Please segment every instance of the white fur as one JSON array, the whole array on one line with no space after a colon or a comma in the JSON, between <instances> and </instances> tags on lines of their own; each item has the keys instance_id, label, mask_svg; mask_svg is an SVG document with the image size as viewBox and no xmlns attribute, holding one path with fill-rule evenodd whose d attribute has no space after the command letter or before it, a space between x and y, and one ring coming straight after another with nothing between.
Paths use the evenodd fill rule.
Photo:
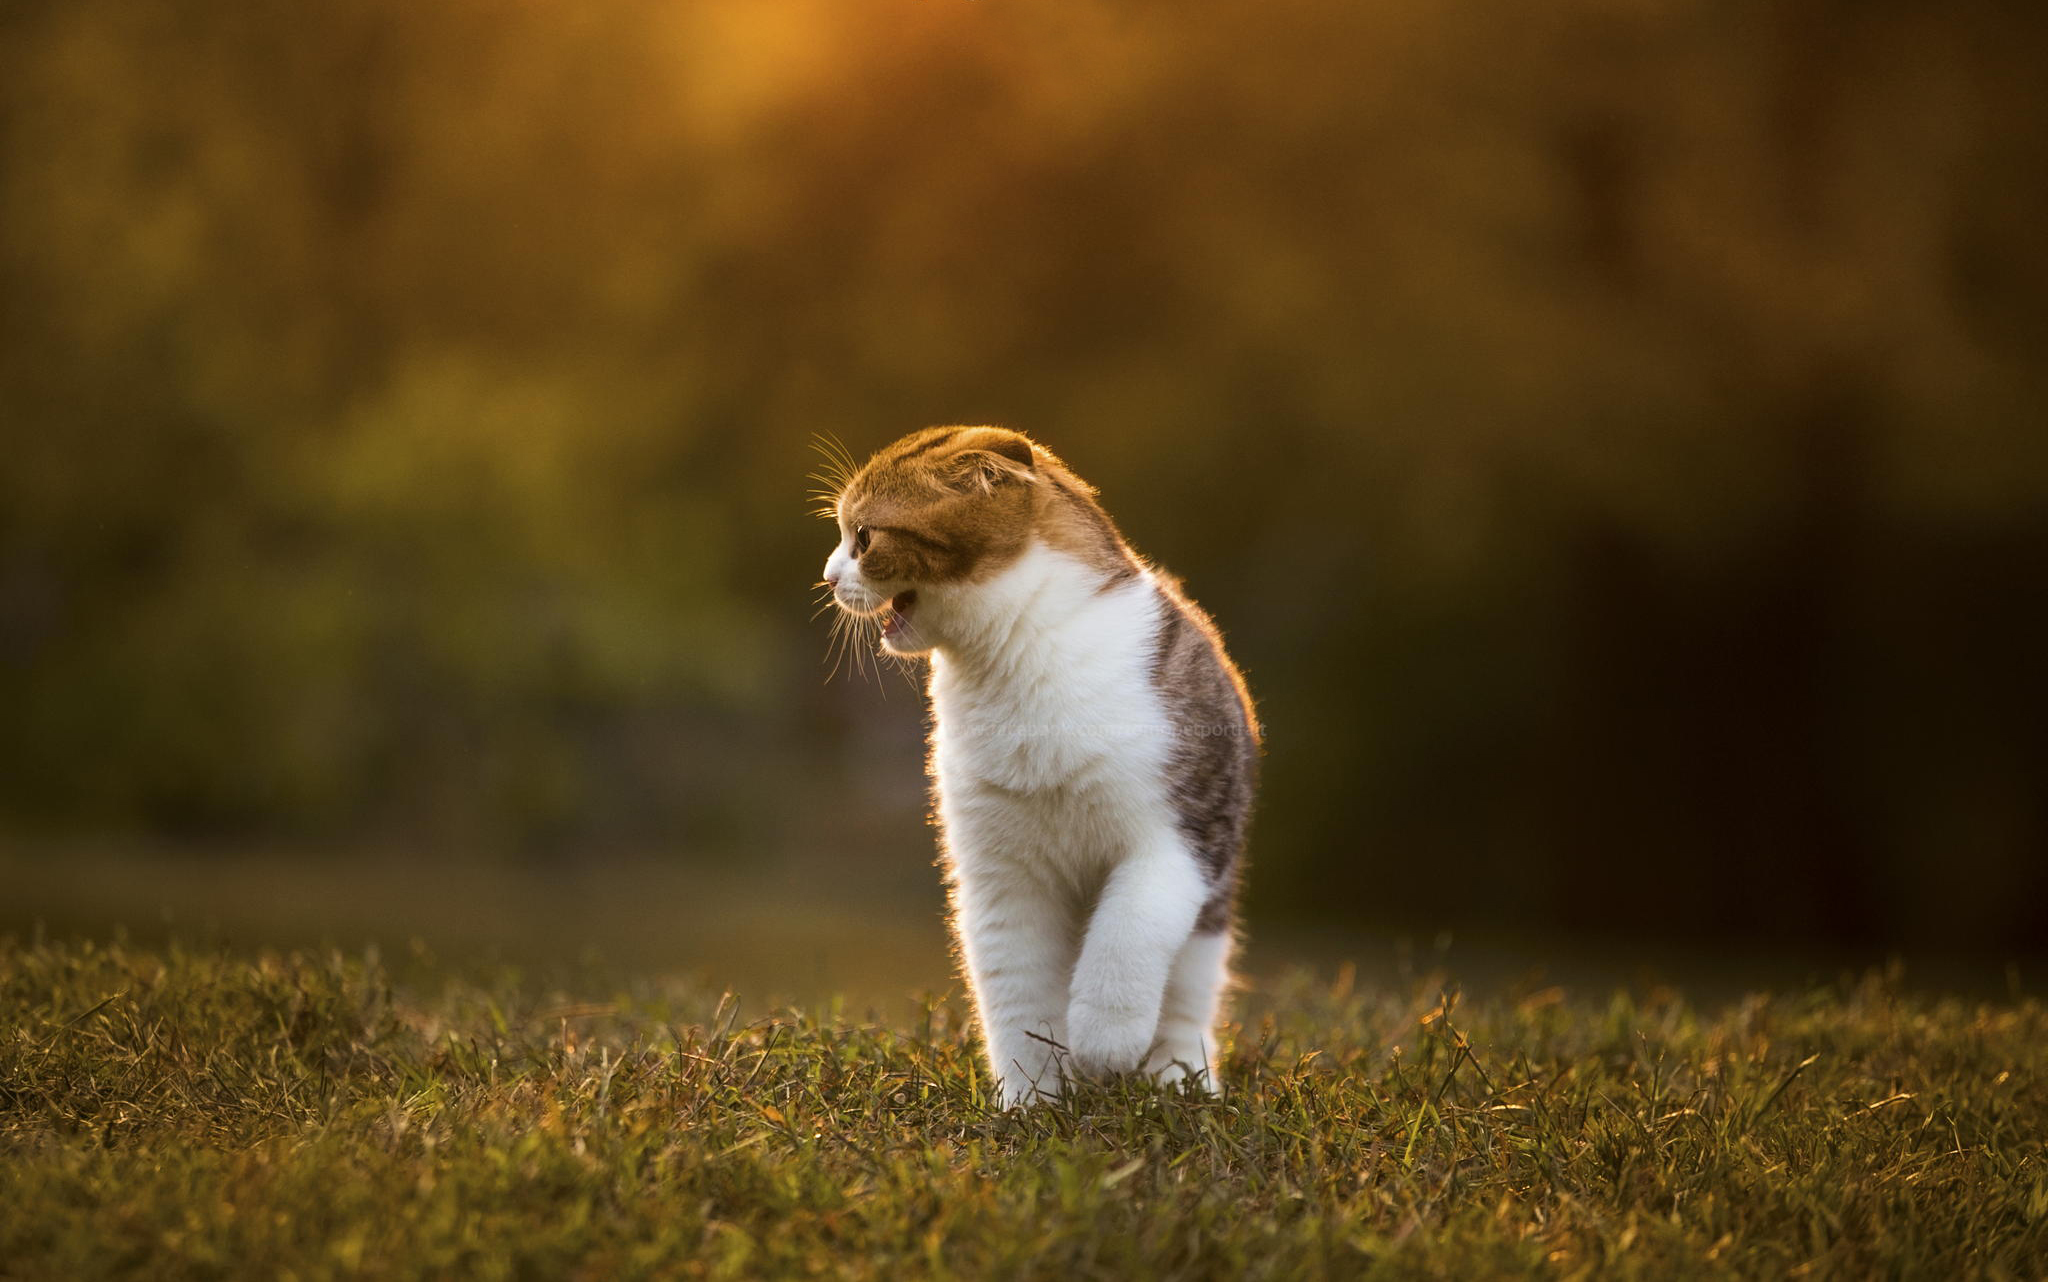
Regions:
<instances>
[{"instance_id":1,"label":"white fur","mask_svg":"<svg viewBox=\"0 0 2048 1282\"><path fill-rule=\"evenodd\" d=\"M1216 1084L1212 1030L1229 960L1226 934L1193 935L1193 925L1209 890L1202 869L1177 828L1165 777L1171 735L1151 671L1161 619L1159 591L1148 571L1103 592L1100 575L1068 556L1037 543L987 583L919 587L917 601L891 650L930 653L934 767L958 939L993 1071L1006 1107L1058 1092L1067 1073L1146 1070L1167 1081L1190 1077ZM873 610L908 585L869 583L844 545L826 567L844 605Z\"/></svg>"},{"instance_id":2,"label":"white fur","mask_svg":"<svg viewBox=\"0 0 2048 1282\"><path fill-rule=\"evenodd\" d=\"M1174 960L1161 1015L1158 1041L1145 1067L1165 1082L1194 1077L1214 1087L1220 1084L1213 1030L1219 1015L1222 995L1230 980L1231 937L1225 932L1193 935L1181 947Z\"/></svg>"}]
</instances>

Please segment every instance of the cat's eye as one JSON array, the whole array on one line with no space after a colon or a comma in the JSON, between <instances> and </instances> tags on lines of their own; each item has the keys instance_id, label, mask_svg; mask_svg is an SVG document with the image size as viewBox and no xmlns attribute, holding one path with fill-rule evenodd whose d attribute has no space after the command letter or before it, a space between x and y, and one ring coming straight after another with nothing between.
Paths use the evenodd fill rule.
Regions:
<instances>
[{"instance_id":1,"label":"cat's eye","mask_svg":"<svg viewBox=\"0 0 2048 1282\"><path fill-rule=\"evenodd\" d=\"M858 556L863 554L867 551L871 541L870 532L866 526L858 526L854 535L854 554Z\"/></svg>"}]
</instances>

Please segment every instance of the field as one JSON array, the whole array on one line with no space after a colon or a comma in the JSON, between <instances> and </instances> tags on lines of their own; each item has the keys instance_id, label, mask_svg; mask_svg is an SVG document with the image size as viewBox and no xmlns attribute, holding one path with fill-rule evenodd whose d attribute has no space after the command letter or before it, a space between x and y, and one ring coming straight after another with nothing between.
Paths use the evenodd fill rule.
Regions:
<instances>
[{"instance_id":1,"label":"field","mask_svg":"<svg viewBox=\"0 0 2048 1282\"><path fill-rule=\"evenodd\" d=\"M0 941L0 1277L918 1277L1733 1276L2041 1278L2048 1269L2047 1009L2019 993L1993 1003L1913 995L1893 975L1703 1008L1660 990L1587 1000L1551 989L1461 1005L1440 975L1399 990L1300 971L1243 996L1221 1100L1108 1082L1061 1104L1010 1116L990 1110L960 1003L935 999L893 1020L844 1008L754 1010L728 995L582 968L546 976L405 957Z\"/></svg>"}]
</instances>

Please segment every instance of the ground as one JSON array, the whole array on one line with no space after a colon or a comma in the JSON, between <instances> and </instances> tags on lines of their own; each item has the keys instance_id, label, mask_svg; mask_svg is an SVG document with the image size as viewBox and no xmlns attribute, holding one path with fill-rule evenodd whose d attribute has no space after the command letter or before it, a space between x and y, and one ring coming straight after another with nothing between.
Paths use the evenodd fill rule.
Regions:
<instances>
[{"instance_id":1,"label":"ground","mask_svg":"<svg viewBox=\"0 0 2048 1282\"><path fill-rule=\"evenodd\" d=\"M1914 995L1889 975L1702 1008L1660 990L1586 1000L1551 989L1460 1005L1438 975L1395 989L1299 972L1248 993L1227 1044L1228 1092L1219 1100L1112 1082L1058 1105L1008 1115L992 1109L958 1000L931 1000L895 1020L822 1009L750 1010L729 995L585 969L547 977L446 966L428 958L0 941L0 1278L493 1277L1217 1278L1575 1276L2041 1277L2048 1272L2048 1010L2021 993L1990 1002Z\"/></svg>"}]
</instances>

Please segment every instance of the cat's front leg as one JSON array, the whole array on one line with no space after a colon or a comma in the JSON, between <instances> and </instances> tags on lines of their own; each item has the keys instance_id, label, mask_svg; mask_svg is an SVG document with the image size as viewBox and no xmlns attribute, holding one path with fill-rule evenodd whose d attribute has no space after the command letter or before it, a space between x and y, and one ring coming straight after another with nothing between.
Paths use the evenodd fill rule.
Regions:
<instances>
[{"instance_id":1,"label":"cat's front leg","mask_svg":"<svg viewBox=\"0 0 2048 1282\"><path fill-rule=\"evenodd\" d=\"M1073 980L1068 1008L1068 1043L1074 1066L1085 1074L1134 1071L1143 1065L1159 1031L1163 999L1174 960L1189 937L1208 890L1200 869L1177 833L1159 833L1133 850L1110 874L1090 920Z\"/></svg>"},{"instance_id":2,"label":"cat's front leg","mask_svg":"<svg viewBox=\"0 0 2048 1282\"><path fill-rule=\"evenodd\" d=\"M1146 1070L1163 1083L1187 1081L1215 1094L1222 1090L1214 1031L1222 996L1230 981L1231 936L1224 930L1197 931L1181 947L1172 966L1164 998L1158 1036L1146 1063Z\"/></svg>"},{"instance_id":3,"label":"cat's front leg","mask_svg":"<svg viewBox=\"0 0 2048 1282\"><path fill-rule=\"evenodd\" d=\"M1067 992L1076 945L1071 907L1054 890L1008 869L956 869L953 891L956 929L974 998L989 1065L997 1079L999 1100L1005 1109L1059 1095L1063 1079Z\"/></svg>"}]
</instances>

